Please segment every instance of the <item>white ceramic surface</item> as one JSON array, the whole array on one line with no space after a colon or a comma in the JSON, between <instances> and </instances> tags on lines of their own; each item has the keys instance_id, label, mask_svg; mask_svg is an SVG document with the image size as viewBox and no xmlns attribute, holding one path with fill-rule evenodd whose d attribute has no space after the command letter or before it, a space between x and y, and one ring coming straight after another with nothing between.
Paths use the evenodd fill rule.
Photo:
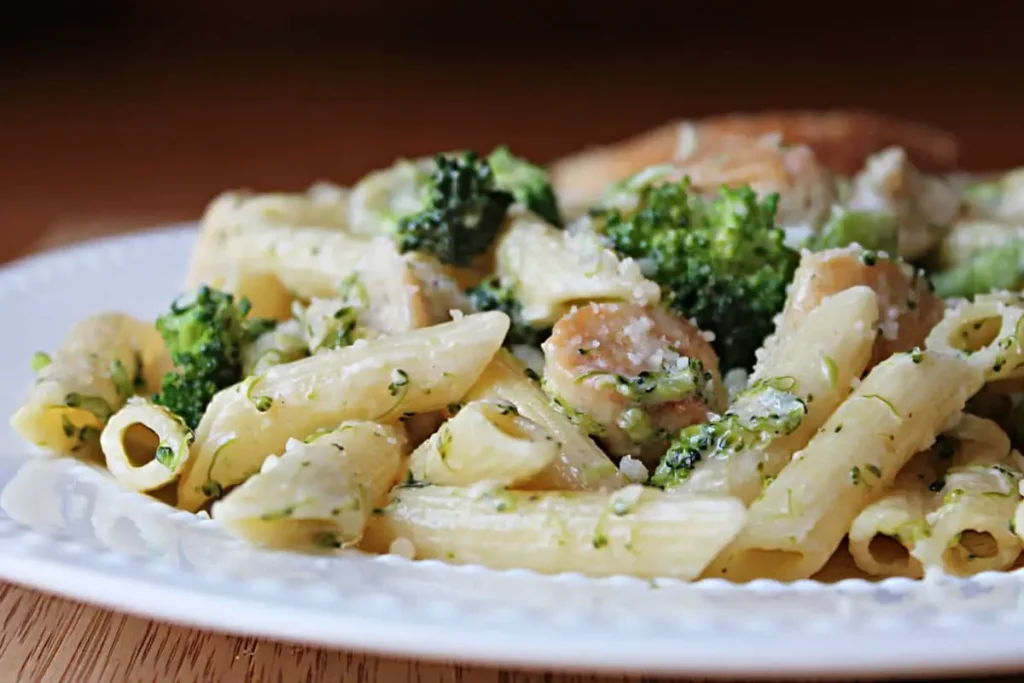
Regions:
<instances>
[{"instance_id":1,"label":"white ceramic surface","mask_svg":"<svg viewBox=\"0 0 1024 683\"><path fill-rule=\"evenodd\" d=\"M1024 667L1024 573L988 574L969 579L893 580L876 584L851 579L837 584L757 582L740 587L716 579L691 585L622 578L596 580L574 575L547 577L524 571L505 572L351 553L325 559L255 550L229 538L210 522L120 489L106 474L72 460L35 456L3 422L0 435L0 577L71 597L158 619L226 631L394 654L526 666L711 675L859 675L889 673L980 673ZM116 309L151 318L176 294L193 239L190 226L180 226L135 236L107 239L32 258L0 270L0 317L5 326L0 357L0 413L11 414L32 380L28 360L35 349L53 349L75 320L102 309Z\"/></svg>"}]
</instances>

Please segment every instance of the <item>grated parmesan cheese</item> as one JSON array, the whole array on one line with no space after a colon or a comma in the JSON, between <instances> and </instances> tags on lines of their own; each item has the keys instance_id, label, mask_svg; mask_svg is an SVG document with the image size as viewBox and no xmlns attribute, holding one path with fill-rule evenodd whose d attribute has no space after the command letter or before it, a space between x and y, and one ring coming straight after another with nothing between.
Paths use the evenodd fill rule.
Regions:
<instances>
[{"instance_id":1,"label":"grated parmesan cheese","mask_svg":"<svg viewBox=\"0 0 1024 683\"><path fill-rule=\"evenodd\" d=\"M625 455L619 462L618 467L620 471L629 481L637 484L641 484L647 481L649 477L649 473L646 467L640 460L636 459L629 455Z\"/></svg>"}]
</instances>

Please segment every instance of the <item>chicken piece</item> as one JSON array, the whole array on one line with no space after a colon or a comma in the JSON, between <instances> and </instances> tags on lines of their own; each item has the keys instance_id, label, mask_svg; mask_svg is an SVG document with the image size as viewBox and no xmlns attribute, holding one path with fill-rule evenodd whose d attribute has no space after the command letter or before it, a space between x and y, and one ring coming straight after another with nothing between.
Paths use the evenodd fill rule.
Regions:
<instances>
[{"instance_id":1,"label":"chicken piece","mask_svg":"<svg viewBox=\"0 0 1024 683\"><path fill-rule=\"evenodd\" d=\"M781 331L796 329L811 310L827 297L858 285L865 285L876 291L879 308L879 335L874 345L869 369L896 352L905 352L922 345L929 332L944 314L943 301L933 293L926 278L908 264L894 262L884 255L864 250L857 244L848 247L817 252L805 252L795 274L780 326Z\"/></svg>"},{"instance_id":2,"label":"chicken piece","mask_svg":"<svg viewBox=\"0 0 1024 683\"><path fill-rule=\"evenodd\" d=\"M673 121L614 144L585 150L556 161L550 168L553 183L561 201L567 204L588 204L597 199L608 185L652 165L672 163L689 154L692 138L752 137L775 136L788 145L804 145L812 151L820 164L837 174L851 175L863 167L866 157L893 144L903 147L922 168L938 171L951 171L956 167L958 151L956 138L948 133L925 125L867 113L842 111L806 112L793 111L715 116L695 121Z\"/></svg>"},{"instance_id":3,"label":"chicken piece","mask_svg":"<svg viewBox=\"0 0 1024 683\"><path fill-rule=\"evenodd\" d=\"M659 129L638 140L640 144L629 143L585 153L552 165L552 178L562 202L567 205L578 204L591 205L603 196L612 183L651 166L657 166L659 181L677 181L688 175L695 190L710 195L716 193L720 186L737 187L749 185L759 194L777 192L780 196L777 223L788 231L797 230L801 235L816 230L827 219L832 205L838 198L832 174L819 163L810 149L804 146L782 144L776 136L752 137L718 132L714 127L685 123L672 126L670 142L667 128ZM666 148L655 154L657 145Z\"/></svg>"},{"instance_id":4,"label":"chicken piece","mask_svg":"<svg viewBox=\"0 0 1024 683\"><path fill-rule=\"evenodd\" d=\"M850 197L847 204L850 209L889 213L896 218L900 226L899 243L901 257L915 259L924 255L944 237L963 212L964 204L960 194L952 184L944 179L923 174L912 164L906 151L898 146L883 150L869 158L864 169L853 179Z\"/></svg>"},{"instance_id":5,"label":"chicken piece","mask_svg":"<svg viewBox=\"0 0 1024 683\"><path fill-rule=\"evenodd\" d=\"M625 303L591 303L571 310L555 324L550 338L542 345L545 357L544 387L565 413L586 431L597 437L612 455L634 455L651 462L663 453L670 437L683 428L706 420L709 412L722 412L727 399L719 372L718 359L710 344L696 326L659 308Z\"/></svg>"},{"instance_id":6,"label":"chicken piece","mask_svg":"<svg viewBox=\"0 0 1024 683\"><path fill-rule=\"evenodd\" d=\"M719 132L756 136L777 132L786 143L806 145L811 148L820 162L832 171L844 175L852 175L863 166L868 156L886 147L897 146L903 147L918 166L934 172L953 171L958 164L958 141L952 134L932 126L872 113L840 110L815 112L803 111L781 111L717 116L703 120L704 124L714 125Z\"/></svg>"}]
</instances>

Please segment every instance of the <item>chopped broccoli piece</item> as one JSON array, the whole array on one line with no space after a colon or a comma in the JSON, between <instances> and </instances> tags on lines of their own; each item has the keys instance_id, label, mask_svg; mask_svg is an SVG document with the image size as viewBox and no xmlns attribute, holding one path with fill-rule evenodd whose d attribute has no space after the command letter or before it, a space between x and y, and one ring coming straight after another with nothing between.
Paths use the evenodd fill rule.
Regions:
<instances>
[{"instance_id":1,"label":"chopped broccoli piece","mask_svg":"<svg viewBox=\"0 0 1024 683\"><path fill-rule=\"evenodd\" d=\"M815 251L858 244L867 250L880 251L896 257L899 253L899 223L894 215L886 213L848 209L836 206L821 231L813 238L808 246Z\"/></svg>"},{"instance_id":2,"label":"chopped broccoli piece","mask_svg":"<svg viewBox=\"0 0 1024 683\"><path fill-rule=\"evenodd\" d=\"M688 177L680 182L638 185L635 209L609 208L592 211L596 227L620 254L636 259L645 268L645 274L661 286L666 304L680 315L694 319L701 328L715 333L713 345L719 356L723 372L737 367L748 368L754 364L755 352L774 328L773 318L784 306L787 288L798 264L800 254L784 245L784 232L773 223L779 197L773 193L760 200L750 187L735 189L722 188L710 202L691 190Z\"/></svg>"},{"instance_id":3,"label":"chopped broccoli piece","mask_svg":"<svg viewBox=\"0 0 1024 683\"><path fill-rule=\"evenodd\" d=\"M639 405L649 405L682 400L689 396L696 396L704 405L714 403L715 389L713 376L699 359L681 356L667 362L657 371L642 371L633 378L604 371L596 371L583 374L576 378L576 383L595 378L603 384L613 387L621 395L632 403Z\"/></svg>"},{"instance_id":4,"label":"chopped broccoli piece","mask_svg":"<svg viewBox=\"0 0 1024 683\"><path fill-rule=\"evenodd\" d=\"M774 378L760 381L739 394L733 406L718 419L686 428L679 433L661 460L650 481L655 486L670 488L689 478L698 463L711 457L727 457L744 450L761 446L778 436L788 435L799 427L807 410L805 402L792 393L792 378Z\"/></svg>"},{"instance_id":5,"label":"chopped broccoli piece","mask_svg":"<svg viewBox=\"0 0 1024 683\"><path fill-rule=\"evenodd\" d=\"M196 428L214 393L241 380L243 351L255 338L275 325L274 321L261 319L245 320L251 307L247 299L242 299L236 304L232 294L201 285L190 301L177 300L171 304L170 312L158 318L156 328L164 340L176 370L164 376L160 392L153 396L154 402L165 407L183 419L191 430Z\"/></svg>"},{"instance_id":6,"label":"chopped broccoli piece","mask_svg":"<svg viewBox=\"0 0 1024 683\"><path fill-rule=\"evenodd\" d=\"M480 312L497 310L506 313L512 322L505 339L505 346L521 345L538 346L551 335L551 327L538 328L531 325L522 318L522 306L516 295L514 285L507 282L503 283L496 277L489 277L466 291L473 311Z\"/></svg>"},{"instance_id":7,"label":"chopped broccoli piece","mask_svg":"<svg viewBox=\"0 0 1024 683\"><path fill-rule=\"evenodd\" d=\"M951 269L933 274L931 280L936 292L940 297L947 298L959 297L968 298L994 291L1020 289L1024 282L1024 245L1015 242L1003 246L978 252L969 262Z\"/></svg>"},{"instance_id":8,"label":"chopped broccoli piece","mask_svg":"<svg viewBox=\"0 0 1024 683\"><path fill-rule=\"evenodd\" d=\"M501 228L513 199L513 195L496 187L494 174L489 164L471 151L460 157L450 157L440 154L435 156L435 168L430 177L425 194L425 207L420 211L403 217L399 220L395 235L401 252L416 251L432 254L445 264L459 266L471 265L475 257L487 251Z\"/></svg>"},{"instance_id":9,"label":"chopped broccoli piece","mask_svg":"<svg viewBox=\"0 0 1024 683\"><path fill-rule=\"evenodd\" d=\"M52 363L52 360L50 356L44 352L40 351L36 351L33 355L30 362L31 370L36 373L40 372Z\"/></svg>"},{"instance_id":10,"label":"chopped broccoli piece","mask_svg":"<svg viewBox=\"0 0 1024 683\"><path fill-rule=\"evenodd\" d=\"M498 188L511 193L516 201L554 226L562 227L563 223L558 205L557 199L548 174L546 170L512 154L506 146L499 146L486 158L495 176L495 183Z\"/></svg>"}]
</instances>

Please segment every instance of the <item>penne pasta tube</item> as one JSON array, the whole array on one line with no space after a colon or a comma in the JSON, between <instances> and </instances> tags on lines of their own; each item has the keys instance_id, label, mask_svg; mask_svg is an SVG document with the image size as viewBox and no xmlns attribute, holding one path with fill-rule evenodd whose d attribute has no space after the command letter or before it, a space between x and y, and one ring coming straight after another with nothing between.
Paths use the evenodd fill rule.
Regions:
<instances>
[{"instance_id":1,"label":"penne pasta tube","mask_svg":"<svg viewBox=\"0 0 1024 683\"><path fill-rule=\"evenodd\" d=\"M963 408L968 398L983 386L982 371L959 356L921 351L894 355L875 367L811 440L750 507L746 527L708 570L708 575L740 581L763 577L784 580L807 578L822 568L841 542L857 515L890 485L914 453L929 447L944 423Z\"/></svg>"},{"instance_id":2,"label":"penne pasta tube","mask_svg":"<svg viewBox=\"0 0 1024 683\"><path fill-rule=\"evenodd\" d=\"M585 228L574 231L560 230L534 218L527 216L514 221L496 245L496 271L499 276L517 283L516 291L522 305L523 319L535 326L551 325L574 305L596 301L623 301L645 305L657 303L661 297L658 285L644 278L638 264L631 259L621 259L602 244L599 236Z\"/></svg>"},{"instance_id":3,"label":"penne pasta tube","mask_svg":"<svg viewBox=\"0 0 1024 683\"><path fill-rule=\"evenodd\" d=\"M406 414L436 411L462 399L502 344L510 319L499 311L471 315L449 323L412 331L400 337L384 338L339 349L325 351L305 359L273 367L215 395L197 429L193 459L179 484L178 505L192 511L254 473L266 455L281 451L289 437L303 437L320 429L331 428L345 420L357 419L390 422Z\"/></svg>"},{"instance_id":4,"label":"penne pasta tube","mask_svg":"<svg viewBox=\"0 0 1024 683\"><path fill-rule=\"evenodd\" d=\"M544 428L560 445L559 456L530 481L523 484L525 488L555 490L578 490L615 489L624 485L626 480L605 453L585 434L564 415L553 407L539 385L521 362L504 349L497 353L467 395L466 400L496 400L514 404L521 415Z\"/></svg>"},{"instance_id":5,"label":"penne pasta tube","mask_svg":"<svg viewBox=\"0 0 1024 683\"><path fill-rule=\"evenodd\" d=\"M416 159L399 159L392 166L371 172L358 181L353 188L350 196L349 225L353 233L368 236L386 234L392 231L402 216L423 210L425 189L436 164L430 156Z\"/></svg>"},{"instance_id":6,"label":"penne pasta tube","mask_svg":"<svg viewBox=\"0 0 1024 683\"><path fill-rule=\"evenodd\" d=\"M391 502L370 520L362 547L373 552L410 551L416 559L438 559L459 564L478 564L497 569L523 568L543 573L576 572L592 576L626 575L694 579L741 528L746 514L742 503L729 497L680 495L632 485L611 493L591 492L536 492L470 489L435 486L395 489Z\"/></svg>"},{"instance_id":7,"label":"penne pasta tube","mask_svg":"<svg viewBox=\"0 0 1024 683\"><path fill-rule=\"evenodd\" d=\"M514 486L532 478L554 461L560 450L560 445L550 433L538 424L522 416L512 402L482 400L467 403L411 454L408 475L413 481L452 486L466 486L487 480L501 486Z\"/></svg>"},{"instance_id":8,"label":"penne pasta tube","mask_svg":"<svg viewBox=\"0 0 1024 683\"><path fill-rule=\"evenodd\" d=\"M407 446L404 431L400 426L389 426L366 421L346 421L336 428L303 441L291 440L280 457L240 485L212 506L212 517L232 535L262 546L309 551L322 551L349 546L360 539L372 508L385 503Z\"/></svg>"},{"instance_id":9,"label":"penne pasta tube","mask_svg":"<svg viewBox=\"0 0 1024 683\"><path fill-rule=\"evenodd\" d=\"M245 273L270 274L295 296L302 298L334 296L344 279L353 272L369 252L370 240L332 229L309 227L299 227L270 223L258 223L228 227L212 238L202 237L186 285L192 289L227 269L236 270Z\"/></svg>"},{"instance_id":10,"label":"penne pasta tube","mask_svg":"<svg viewBox=\"0 0 1024 683\"><path fill-rule=\"evenodd\" d=\"M185 287L192 290L202 284L210 284L210 280L222 275L227 270L224 257L227 236L251 228L259 230L258 226L273 226L284 232L300 226L334 229L338 231L346 226L348 217L348 190L327 183L317 183L305 193L274 193L256 194L246 191L229 191L217 196L208 206L203 215L197 243L193 250ZM236 259L227 259L229 263Z\"/></svg>"},{"instance_id":11,"label":"penne pasta tube","mask_svg":"<svg viewBox=\"0 0 1024 683\"><path fill-rule=\"evenodd\" d=\"M930 533L926 518L929 511L932 495L929 487L934 486L939 473L933 450L916 453L900 471L891 487L882 497L865 507L854 520L848 534L848 547L854 562L859 569L873 576L900 576L918 578L923 577L923 568L919 560L912 555L916 544Z\"/></svg>"},{"instance_id":12,"label":"penne pasta tube","mask_svg":"<svg viewBox=\"0 0 1024 683\"><path fill-rule=\"evenodd\" d=\"M678 490L694 492L719 492L735 496L749 504L761 494L762 488L779 474L795 452L802 448L850 393L852 383L859 379L871 359L879 313L875 292L866 286L856 286L827 298L809 314L799 327L780 338L771 356L759 366L750 389L740 393L727 415L732 414L747 422L754 423L785 414L788 405L796 419L747 442L738 448L715 449L709 457L701 457L690 476L678 482Z\"/></svg>"},{"instance_id":13,"label":"penne pasta tube","mask_svg":"<svg viewBox=\"0 0 1024 683\"><path fill-rule=\"evenodd\" d=\"M128 315L117 313L101 313L87 318L74 326L52 358L42 353L36 354L33 363L38 365L37 379L27 398L11 418L11 425L19 435L38 446L61 453L95 454L99 433L107 421L136 391L142 390L149 379L143 373L144 363L163 351L163 343L155 329Z\"/></svg>"},{"instance_id":14,"label":"penne pasta tube","mask_svg":"<svg viewBox=\"0 0 1024 683\"><path fill-rule=\"evenodd\" d=\"M1024 348L1022 344L1024 329L1024 307L1012 302L993 297L972 303L964 302L947 310L942 320L933 328L926 341L927 348L948 352L958 352L968 356L968 362L984 370L986 381L994 381L1024 376Z\"/></svg>"},{"instance_id":15,"label":"penne pasta tube","mask_svg":"<svg viewBox=\"0 0 1024 683\"><path fill-rule=\"evenodd\" d=\"M966 414L951 435L960 440L960 446L943 478L943 487L934 495L934 511L927 515L931 533L914 547L913 554L925 567L940 567L949 575L968 576L984 571L1005 570L1012 566L1020 554L1022 545L1011 524L1021 499L1019 484L1024 475L1024 457L1011 449L1009 438L996 423Z\"/></svg>"},{"instance_id":16,"label":"penne pasta tube","mask_svg":"<svg viewBox=\"0 0 1024 683\"><path fill-rule=\"evenodd\" d=\"M131 399L111 417L101 433L100 442L108 470L119 483L132 490L146 492L161 488L176 480L188 459L194 436L183 420L165 408L136 397ZM148 449L132 431L136 427L146 430L155 435L157 442ZM137 451L145 451L144 455L137 455Z\"/></svg>"}]
</instances>

